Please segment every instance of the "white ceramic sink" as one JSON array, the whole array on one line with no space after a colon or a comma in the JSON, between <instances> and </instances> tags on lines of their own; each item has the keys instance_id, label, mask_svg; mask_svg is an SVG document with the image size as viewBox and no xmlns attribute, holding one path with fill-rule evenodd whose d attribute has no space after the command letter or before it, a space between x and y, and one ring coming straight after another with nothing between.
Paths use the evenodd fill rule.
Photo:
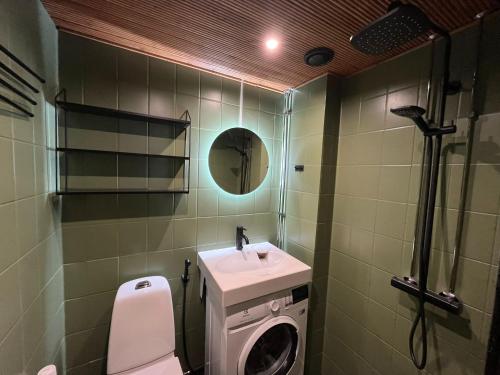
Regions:
<instances>
[{"instance_id":1,"label":"white ceramic sink","mask_svg":"<svg viewBox=\"0 0 500 375\"><path fill-rule=\"evenodd\" d=\"M236 251L220 258L216 264L216 270L222 273L232 273L234 274L244 272L271 272L280 267L283 267L286 263L283 256L284 252L258 246L254 245L250 245L242 251Z\"/></svg>"},{"instance_id":2,"label":"white ceramic sink","mask_svg":"<svg viewBox=\"0 0 500 375\"><path fill-rule=\"evenodd\" d=\"M206 281L207 292L212 300L218 301L224 307L290 288L309 283L312 275L310 267L270 243L269 242L246 245L242 251L236 250L235 247L208 251L198 253L198 265L201 272L202 280Z\"/></svg>"}]
</instances>

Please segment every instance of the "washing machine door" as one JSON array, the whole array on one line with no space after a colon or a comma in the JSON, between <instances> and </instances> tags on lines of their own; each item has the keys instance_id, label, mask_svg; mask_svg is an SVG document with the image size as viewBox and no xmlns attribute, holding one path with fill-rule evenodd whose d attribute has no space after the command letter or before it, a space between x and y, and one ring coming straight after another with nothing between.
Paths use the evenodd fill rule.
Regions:
<instances>
[{"instance_id":1,"label":"washing machine door","mask_svg":"<svg viewBox=\"0 0 500 375\"><path fill-rule=\"evenodd\" d=\"M244 346L239 358L238 367L238 375L284 375L288 374L296 360L299 349L299 329L297 323L289 317L285 316L280 316L267 321L258 327L250 337Z\"/></svg>"}]
</instances>

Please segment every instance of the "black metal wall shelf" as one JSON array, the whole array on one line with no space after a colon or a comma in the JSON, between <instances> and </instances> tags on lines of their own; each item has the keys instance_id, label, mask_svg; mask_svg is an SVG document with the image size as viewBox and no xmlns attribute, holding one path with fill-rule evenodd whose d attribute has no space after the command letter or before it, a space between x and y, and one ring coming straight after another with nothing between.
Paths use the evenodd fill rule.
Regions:
<instances>
[{"instance_id":1,"label":"black metal wall shelf","mask_svg":"<svg viewBox=\"0 0 500 375\"><path fill-rule=\"evenodd\" d=\"M59 152L63 152L86 153L92 153L105 154L116 155L133 156L153 158L159 158L179 160L189 160L190 158L186 156L177 156L171 155L153 154L139 153L129 152L113 151L92 149L70 148L63 147L59 147L55 149Z\"/></svg>"},{"instance_id":2,"label":"black metal wall shelf","mask_svg":"<svg viewBox=\"0 0 500 375\"><path fill-rule=\"evenodd\" d=\"M56 195L112 194L189 194L190 146L190 129L191 121L189 112L185 111L181 119L175 119L69 102L57 99L61 97L66 98L64 89L56 97L56 130ZM138 142L142 142L146 139L145 152L130 152L111 145L109 149L95 148L86 140L83 145L78 145L79 139L70 141L71 135L69 129L78 128L80 132L93 131L99 131L98 121L94 123L93 117L83 117L75 124L70 123L74 118L66 115L71 112L109 118L133 120L138 122L138 127L142 134L128 133L128 135L139 135ZM168 155L150 152L150 124L168 126L175 130L167 136L170 142L174 142L176 148L181 145L181 152L176 152L184 155ZM129 171L140 175L129 175L141 178L145 186L133 187L124 183L122 188L120 179L129 177L120 173L128 174L129 170L123 170L121 156L143 158L144 172L137 168ZM88 172L85 159L79 159L79 155L91 154L100 155L108 159L103 159L104 171L100 170L97 175ZM96 187L92 176L116 178L116 183L109 184L109 179L102 187ZM127 134L127 130L121 130L119 126L110 133ZM83 181L90 177L92 187L87 185L88 180L79 184L78 181ZM90 169L101 166L99 161L92 165ZM109 156L115 156L114 161L110 161ZM109 133L110 129L102 129L103 132ZM155 183L149 183L154 177ZM77 168L75 175L72 168ZM151 173L161 175L151 176ZM144 123L143 129L140 122ZM79 163L84 165L75 166ZM85 127L91 125L89 129Z\"/></svg>"},{"instance_id":3,"label":"black metal wall shelf","mask_svg":"<svg viewBox=\"0 0 500 375\"><path fill-rule=\"evenodd\" d=\"M82 195L95 194L99 195L114 194L185 194L189 193L189 190L153 190L155 189L145 190L140 189L134 190L130 189L112 190L102 190L84 189L79 190L56 191L56 195Z\"/></svg>"},{"instance_id":4,"label":"black metal wall shelf","mask_svg":"<svg viewBox=\"0 0 500 375\"><path fill-rule=\"evenodd\" d=\"M162 124L186 127L190 125L191 121L187 119L176 119L143 114L132 112L88 105L61 101L57 101L57 106L63 110L67 110L71 112L86 113L103 116L134 120L151 122L157 124Z\"/></svg>"}]
</instances>

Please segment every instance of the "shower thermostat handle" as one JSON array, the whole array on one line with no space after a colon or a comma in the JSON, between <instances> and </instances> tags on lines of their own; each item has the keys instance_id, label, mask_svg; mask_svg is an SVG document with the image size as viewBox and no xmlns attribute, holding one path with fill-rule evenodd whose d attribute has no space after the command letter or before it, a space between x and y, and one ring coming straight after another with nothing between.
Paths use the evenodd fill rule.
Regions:
<instances>
[{"instance_id":1,"label":"shower thermostat handle","mask_svg":"<svg viewBox=\"0 0 500 375\"><path fill-rule=\"evenodd\" d=\"M429 136L451 134L455 133L457 129L456 125L448 125L450 126L441 127L441 128L437 127L429 128L426 132L425 130L424 135Z\"/></svg>"}]
</instances>

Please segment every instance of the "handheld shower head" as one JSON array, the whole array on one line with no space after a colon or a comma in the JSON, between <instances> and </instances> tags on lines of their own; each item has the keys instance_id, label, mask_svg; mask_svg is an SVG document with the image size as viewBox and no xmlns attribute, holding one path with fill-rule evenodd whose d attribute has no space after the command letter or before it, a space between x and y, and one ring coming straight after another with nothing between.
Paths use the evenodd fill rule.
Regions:
<instances>
[{"instance_id":1,"label":"handheld shower head","mask_svg":"<svg viewBox=\"0 0 500 375\"><path fill-rule=\"evenodd\" d=\"M426 121L421 117L425 114L425 110L421 107L409 105L410 106L403 106L395 108L390 109L391 113L395 114L395 115L407 118L412 119L418 127L424 134L428 133L430 129Z\"/></svg>"},{"instance_id":2,"label":"handheld shower head","mask_svg":"<svg viewBox=\"0 0 500 375\"><path fill-rule=\"evenodd\" d=\"M426 113L425 109L421 108L421 107L409 105L410 106L403 106L395 108L391 108L390 111L394 114L398 116L414 119L421 117Z\"/></svg>"},{"instance_id":3,"label":"handheld shower head","mask_svg":"<svg viewBox=\"0 0 500 375\"><path fill-rule=\"evenodd\" d=\"M424 119L422 116L427 112L421 107L409 105L410 106L403 106L395 108L391 108L390 110L393 114L413 120L417 126L422 132L424 135L429 136L437 135L448 134L456 132L456 126L454 125L436 128L437 127L430 127L428 123Z\"/></svg>"},{"instance_id":4,"label":"handheld shower head","mask_svg":"<svg viewBox=\"0 0 500 375\"><path fill-rule=\"evenodd\" d=\"M362 29L355 35L351 36L350 42L355 48L364 53L372 55L378 55L383 54L415 38L436 27L425 14L425 13L416 6L411 4L403 4L399 2L393 2L389 7L388 13L368 25Z\"/></svg>"}]
</instances>

